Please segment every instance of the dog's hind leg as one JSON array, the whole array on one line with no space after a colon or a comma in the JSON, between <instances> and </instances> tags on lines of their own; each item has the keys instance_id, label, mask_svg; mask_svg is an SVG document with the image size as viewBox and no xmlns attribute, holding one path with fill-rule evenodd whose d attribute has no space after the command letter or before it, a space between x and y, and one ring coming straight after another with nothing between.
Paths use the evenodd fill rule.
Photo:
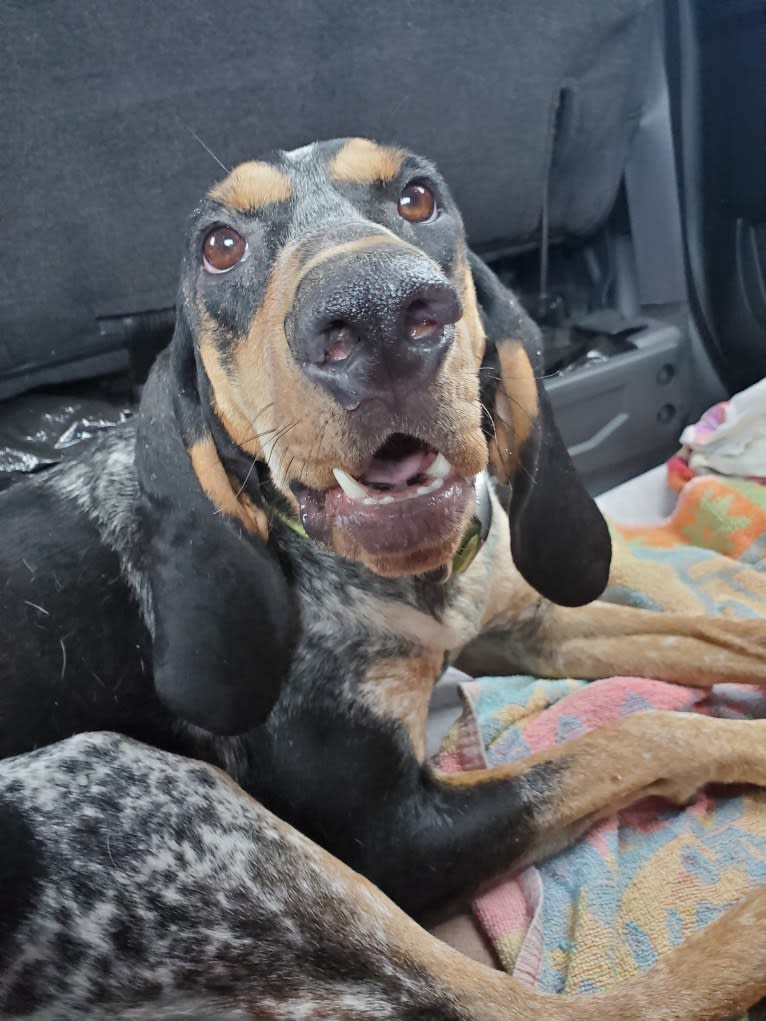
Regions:
<instances>
[{"instance_id":1,"label":"dog's hind leg","mask_svg":"<svg viewBox=\"0 0 766 1021\"><path fill-rule=\"evenodd\" d=\"M766 994L766 890L756 893L644 974L601 996L571 998L540 994L508 976L482 967L430 936L369 883L258 805L218 770L107 734L84 735L0 764L0 805L5 828L0 846L0 886L5 910L0 929L0 1015L41 1021L63 1017L93 1021L196 1021L211 1017L277 1021L547 1021L725 1021ZM580 765L576 754L570 767L573 784Z\"/></svg>"}]
</instances>

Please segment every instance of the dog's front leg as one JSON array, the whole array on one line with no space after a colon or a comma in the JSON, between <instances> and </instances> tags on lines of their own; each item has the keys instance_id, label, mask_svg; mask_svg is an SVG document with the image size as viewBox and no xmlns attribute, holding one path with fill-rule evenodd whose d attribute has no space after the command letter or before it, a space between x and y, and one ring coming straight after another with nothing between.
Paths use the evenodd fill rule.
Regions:
<instances>
[{"instance_id":1,"label":"dog's front leg","mask_svg":"<svg viewBox=\"0 0 766 1021\"><path fill-rule=\"evenodd\" d=\"M573 841L598 819L644 797L658 795L683 805L706 782L766 784L766 722L729 721L686 714L651 711L638 713L558 747L507 767L446 776L423 771L420 788L395 812L389 815L372 842L376 854L364 862L365 872L417 918L466 896L497 874L548 856ZM695 985L710 984L709 961L697 954L694 943L679 951L685 970L683 994L690 994ZM691 1019L707 1016L702 1005L676 1014L658 999L648 1016ZM611 1017L639 1017L634 1007ZM766 930L759 928L756 939L766 942ZM749 968L749 963L731 961L731 966Z\"/></svg>"},{"instance_id":2,"label":"dog's front leg","mask_svg":"<svg viewBox=\"0 0 766 1021\"><path fill-rule=\"evenodd\" d=\"M482 634L461 651L456 664L473 675L497 675L509 673L526 673L545 678L571 677L590 680L621 674L705 687L722 682L766 685L766 620L733 618L635 608L599 600L582 607L560 607L540 598L510 567L504 577L493 576Z\"/></svg>"},{"instance_id":3,"label":"dog's front leg","mask_svg":"<svg viewBox=\"0 0 766 1021\"><path fill-rule=\"evenodd\" d=\"M766 721L729 721L682 713L651 710L637 713L558 746L507 766L447 775L423 769L419 786L377 833L376 861L365 862L365 872L415 916L473 893L480 884L501 873L549 856L572 842L596 821L646 796L661 796L683 805L706 783L746 783L766 787Z\"/></svg>"}]
</instances>

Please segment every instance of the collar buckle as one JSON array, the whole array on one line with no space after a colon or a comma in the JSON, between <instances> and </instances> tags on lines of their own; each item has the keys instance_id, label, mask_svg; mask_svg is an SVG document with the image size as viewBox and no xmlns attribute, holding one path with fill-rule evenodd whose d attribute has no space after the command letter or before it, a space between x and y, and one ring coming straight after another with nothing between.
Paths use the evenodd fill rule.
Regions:
<instances>
[{"instance_id":1,"label":"collar buckle","mask_svg":"<svg viewBox=\"0 0 766 1021\"><path fill-rule=\"evenodd\" d=\"M452 565L452 573L456 575L465 572L478 554L485 542L489 533L492 521L492 505L486 475L482 474L477 480L476 497L476 509L473 517L453 558Z\"/></svg>"}]
</instances>

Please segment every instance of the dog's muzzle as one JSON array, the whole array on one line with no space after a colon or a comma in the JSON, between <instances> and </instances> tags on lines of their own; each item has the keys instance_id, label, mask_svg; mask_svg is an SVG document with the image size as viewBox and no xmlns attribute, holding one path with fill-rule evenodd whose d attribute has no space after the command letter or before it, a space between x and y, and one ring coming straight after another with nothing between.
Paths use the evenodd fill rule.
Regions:
<instances>
[{"instance_id":1,"label":"dog's muzzle","mask_svg":"<svg viewBox=\"0 0 766 1021\"><path fill-rule=\"evenodd\" d=\"M454 323L462 316L462 309L456 291L430 260L403 246L380 246L356 252L345 252L322 262L309 272L299 286L295 303L285 322L286 335L294 355L306 374L330 393L349 412L370 399L396 404L433 381L454 338Z\"/></svg>"}]
</instances>

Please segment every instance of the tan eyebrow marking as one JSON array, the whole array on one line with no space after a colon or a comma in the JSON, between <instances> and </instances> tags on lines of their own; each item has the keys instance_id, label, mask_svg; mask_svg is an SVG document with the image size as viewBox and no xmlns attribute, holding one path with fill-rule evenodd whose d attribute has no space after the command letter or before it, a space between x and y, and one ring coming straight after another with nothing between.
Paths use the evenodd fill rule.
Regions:
<instances>
[{"instance_id":1,"label":"tan eyebrow marking","mask_svg":"<svg viewBox=\"0 0 766 1021\"><path fill-rule=\"evenodd\" d=\"M293 195L291 183L287 175L276 167L268 163L260 161L251 161L240 164L232 171L229 176L209 190L209 197L243 213L251 213L271 204L289 199Z\"/></svg>"},{"instance_id":2,"label":"tan eyebrow marking","mask_svg":"<svg viewBox=\"0 0 766 1021\"><path fill-rule=\"evenodd\" d=\"M394 179L400 171L405 154L401 149L381 146L364 138L354 138L347 142L335 155L329 163L330 174L335 180L349 183L370 184L380 181L388 182Z\"/></svg>"}]
</instances>

